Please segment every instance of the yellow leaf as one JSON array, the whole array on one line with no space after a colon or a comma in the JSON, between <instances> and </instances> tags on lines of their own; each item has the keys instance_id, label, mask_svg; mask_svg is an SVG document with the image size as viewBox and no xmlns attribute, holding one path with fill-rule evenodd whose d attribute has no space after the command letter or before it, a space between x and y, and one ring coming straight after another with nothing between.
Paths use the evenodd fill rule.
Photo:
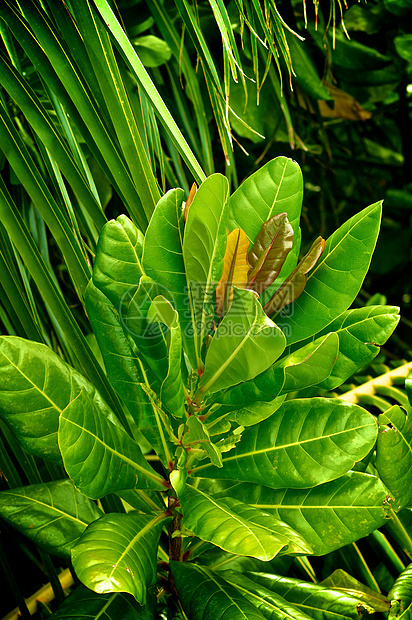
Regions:
<instances>
[{"instance_id":1,"label":"yellow leaf","mask_svg":"<svg viewBox=\"0 0 412 620\"><path fill-rule=\"evenodd\" d=\"M216 289L216 301L217 313L220 318L224 309L226 312L232 302L233 294L233 285L241 288L245 288L248 280L249 265L247 261L247 256L249 249L249 241L244 231L240 228L234 230L228 234L226 250L224 258L224 264L223 273Z\"/></svg>"}]
</instances>

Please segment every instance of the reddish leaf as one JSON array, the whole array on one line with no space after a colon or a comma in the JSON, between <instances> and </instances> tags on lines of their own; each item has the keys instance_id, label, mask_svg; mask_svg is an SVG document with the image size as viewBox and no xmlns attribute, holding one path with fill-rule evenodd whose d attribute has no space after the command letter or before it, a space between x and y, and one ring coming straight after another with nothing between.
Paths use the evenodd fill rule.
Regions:
<instances>
[{"instance_id":1,"label":"reddish leaf","mask_svg":"<svg viewBox=\"0 0 412 620\"><path fill-rule=\"evenodd\" d=\"M275 281L279 274L288 254L292 248L294 231L288 220L286 213L281 213L276 215L264 222L251 250L248 255L248 261L252 269L249 276L248 288L254 290L260 294L270 286Z\"/></svg>"},{"instance_id":2,"label":"reddish leaf","mask_svg":"<svg viewBox=\"0 0 412 620\"><path fill-rule=\"evenodd\" d=\"M315 265L322 253L325 246L325 241L322 237L318 237L311 247L309 251L301 260L297 266L286 279L282 285L275 293L269 301L264 307L265 314L270 315L296 300L303 291L305 287L307 279L305 274L309 272Z\"/></svg>"},{"instance_id":3,"label":"reddish leaf","mask_svg":"<svg viewBox=\"0 0 412 620\"><path fill-rule=\"evenodd\" d=\"M233 230L228 236L224 262L223 274L216 288L216 303L217 313L220 318L223 311L228 309L231 303L233 296L233 285L241 288L245 288L248 281L249 266L247 260L247 255L249 248L249 241L244 231L241 228Z\"/></svg>"},{"instance_id":4,"label":"reddish leaf","mask_svg":"<svg viewBox=\"0 0 412 620\"><path fill-rule=\"evenodd\" d=\"M192 203L197 190L197 186L196 183L193 183L189 192L189 194L185 204L184 215L184 222L186 222L189 208L191 204Z\"/></svg>"}]
</instances>

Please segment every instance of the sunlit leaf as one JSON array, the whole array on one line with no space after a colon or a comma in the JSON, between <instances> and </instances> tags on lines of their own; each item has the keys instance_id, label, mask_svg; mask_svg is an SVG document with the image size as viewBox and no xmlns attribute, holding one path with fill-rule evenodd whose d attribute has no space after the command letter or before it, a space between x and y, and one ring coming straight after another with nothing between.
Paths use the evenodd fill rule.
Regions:
<instances>
[{"instance_id":1,"label":"sunlit leaf","mask_svg":"<svg viewBox=\"0 0 412 620\"><path fill-rule=\"evenodd\" d=\"M240 288L245 288L248 280L249 265L247 261L247 255L249 248L249 242L245 233L240 229L236 229L228 234L226 250L224 257L224 264L222 276L218 283L215 293L216 295L216 310L219 317L222 315L222 312L230 307L233 297L233 286Z\"/></svg>"}]
</instances>

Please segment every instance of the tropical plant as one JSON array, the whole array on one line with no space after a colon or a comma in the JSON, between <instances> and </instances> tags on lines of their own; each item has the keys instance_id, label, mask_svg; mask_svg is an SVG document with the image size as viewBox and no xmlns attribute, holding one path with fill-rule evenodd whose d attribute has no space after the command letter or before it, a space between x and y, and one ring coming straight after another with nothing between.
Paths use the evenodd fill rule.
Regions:
<instances>
[{"instance_id":1,"label":"tropical plant","mask_svg":"<svg viewBox=\"0 0 412 620\"><path fill-rule=\"evenodd\" d=\"M92 277L86 288L86 308L114 395L109 404L95 386L45 345L12 336L0 337L1 373L0 414L26 452L63 467L70 477L1 492L0 515L47 552L71 559L78 579L89 589L77 588L55 617L98 611L111 605L127 605L134 617L153 618L159 613L195 620L217 618L306 617L304 601L309 595L312 607L355 617L360 604L370 611L380 606L359 593L344 597L333 589L275 575L284 560L328 554L376 530L394 513L389 498L394 497L397 510L410 502L409 464L401 470L396 466L409 442L386 442L373 415L354 403L320 397L288 399L289 393L312 386L333 389L374 358L398 322L398 308L374 305L348 311L367 272L379 230L381 203L373 204L351 218L325 241L318 239L301 261L299 228L303 181L299 165L281 156L267 163L229 196L228 180L218 173L208 177L185 203L183 189L172 189L158 201L145 235L124 214L105 224L99 237ZM399 406L394 417L382 422L403 429ZM375 448L378 452L372 474L363 472ZM113 498L105 514L99 500Z\"/></svg>"}]
</instances>

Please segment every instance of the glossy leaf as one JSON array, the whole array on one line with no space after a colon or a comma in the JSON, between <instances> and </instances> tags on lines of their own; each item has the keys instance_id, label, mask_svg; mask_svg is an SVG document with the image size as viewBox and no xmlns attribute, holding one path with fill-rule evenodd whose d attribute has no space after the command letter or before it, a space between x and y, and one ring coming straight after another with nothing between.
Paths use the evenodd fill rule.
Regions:
<instances>
[{"instance_id":1,"label":"glossy leaf","mask_svg":"<svg viewBox=\"0 0 412 620\"><path fill-rule=\"evenodd\" d=\"M286 212L290 223L294 231L296 245L299 238L298 234L303 195L303 182L301 170L298 164L292 160L284 157L277 157L266 164L244 181L232 195L229 202L231 228L240 227L245 231L250 241L254 243L263 223L279 213ZM280 280L284 279L296 265L299 248L297 252L289 255L280 274Z\"/></svg>"},{"instance_id":2,"label":"glossy leaf","mask_svg":"<svg viewBox=\"0 0 412 620\"><path fill-rule=\"evenodd\" d=\"M264 314L255 292L243 289L235 288L232 305L220 324L209 346L206 357L204 373L199 384L199 390L202 394L208 391L215 392L232 386L238 383L252 379L270 367L283 351L285 346L285 338L280 329Z\"/></svg>"},{"instance_id":3,"label":"glossy leaf","mask_svg":"<svg viewBox=\"0 0 412 620\"><path fill-rule=\"evenodd\" d=\"M219 469L207 464L200 465L192 470L201 477L230 479L264 484L273 488L303 488L316 485L338 478L351 469L355 462L365 457L374 445L377 434L377 426L375 418L364 409L337 399L312 398L286 401L273 415L259 424L245 429L242 434L242 439L235 449L223 457L223 468Z\"/></svg>"},{"instance_id":4,"label":"glossy leaf","mask_svg":"<svg viewBox=\"0 0 412 620\"><path fill-rule=\"evenodd\" d=\"M394 405L378 417L378 421L380 425L377 446L377 453L375 465L382 480L396 501L396 510L410 504L412 497L412 422L401 407Z\"/></svg>"},{"instance_id":5,"label":"glossy leaf","mask_svg":"<svg viewBox=\"0 0 412 620\"><path fill-rule=\"evenodd\" d=\"M265 222L255 240L253 245L248 254L248 260L251 267L251 271L249 275L249 280L248 287L260 294L275 282L292 247L293 243L294 231L288 220L286 213L281 213L272 217Z\"/></svg>"},{"instance_id":6,"label":"glossy leaf","mask_svg":"<svg viewBox=\"0 0 412 620\"><path fill-rule=\"evenodd\" d=\"M387 490L378 478L358 472L349 472L336 480L308 489L271 489L265 486L241 483L219 493L223 496L230 495L248 504L273 515L287 523L301 535L312 548L314 555L323 555L359 539L386 523L389 506L387 502Z\"/></svg>"},{"instance_id":7,"label":"glossy leaf","mask_svg":"<svg viewBox=\"0 0 412 620\"><path fill-rule=\"evenodd\" d=\"M165 287L169 293L169 298L179 315L179 321L181 326L183 341L192 366L196 369L196 358L194 349L192 319L188 302L188 286L183 257L183 236L182 203L184 196L184 191L179 188L171 190L164 195L157 204L145 234L142 264L146 275L150 277L161 287Z\"/></svg>"},{"instance_id":8,"label":"glossy leaf","mask_svg":"<svg viewBox=\"0 0 412 620\"><path fill-rule=\"evenodd\" d=\"M333 573L319 584L333 590L359 599L374 609L374 610L386 613L389 609L389 601L385 595L365 585L342 569L336 569Z\"/></svg>"},{"instance_id":9,"label":"glossy leaf","mask_svg":"<svg viewBox=\"0 0 412 620\"><path fill-rule=\"evenodd\" d=\"M269 590L260 584L253 581L247 576L231 571L224 571L222 574L227 581L238 588L239 591L269 620L280 620L284 619L289 620L309 620L311 616L306 614L305 611L291 604L279 595Z\"/></svg>"},{"instance_id":10,"label":"glossy leaf","mask_svg":"<svg viewBox=\"0 0 412 620\"><path fill-rule=\"evenodd\" d=\"M146 405L147 398L140 385L144 379L139 361L126 336L118 313L107 297L97 288L91 279L86 290L85 301L86 311L104 361L106 370L111 383L128 408L139 427L141 418L140 412Z\"/></svg>"},{"instance_id":11,"label":"glossy leaf","mask_svg":"<svg viewBox=\"0 0 412 620\"><path fill-rule=\"evenodd\" d=\"M83 376L68 365L55 353L45 345L12 336L0 336L0 384L8 389L0 389L0 416L12 430L25 450L30 453L61 464L61 459L57 439L58 422L60 413L83 388L91 400L104 410L109 410L107 406L96 390Z\"/></svg>"},{"instance_id":12,"label":"glossy leaf","mask_svg":"<svg viewBox=\"0 0 412 620\"><path fill-rule=\"evenodd\" d=\"M185 230L183 245L183 254L186 272L190 287L191 301L193 305L195 318L195 329L197 345L197 355L200 361L200 349L206 330L207 316L207 305L223 272L223 263L226 246L228 211L227 205L228 191L228 180L220 174L214 174L207 178L200 186L195 195L189 210Z\"/></svg>"},{"instance_id":13,"label":"glossy leaf","mask_svg":"<svg viewBox=\"0 0 412 620\"><path fill-rule=\"evenodd\" d=\"M181 418L184 414L185 410L184 406L185 402L181 368L182 364L182 340L178 314L168 300L161 296L157 296L153 301L148 312L148 319L150 323L157 322L166 325L168 329L166 336L168 351L168 369L167 374L161 386L160 396L162 403L167 411L176 417Z\"/></svg>"},{"instance_id":14,"label":"glossy leaf","mask_svg":"<svg viewBox=\"0 0 412 620\"><path fill-rule=\"evenodd\" d=\"M156 611L156 597L148 593L146 606L142 606L130 595L126 593L120 592L104 594L98 594L80 584L65 600L60 606L52 615L54 620L71 620L74 616L80 620L154 620Z\"/></svg>"},{"instance_id":15,"label":"glossy leaf","mask_svg":"<svg viewBox=\"0 0 412 620\"><path fill-rule=\"evenodd\" d=\"M138 445L120 426L112 421L105 411L96 406L86 391L82 390L78 396L61 412L59 427L59 444L65 468L77 488L88 497L99 499L107 494L118 490L138 488L164 490L162 477L147 464Z\"/></svg>"},{"instance_id":16,"label":"glossy leaf","mask_svg":"<svg viewBox=\"0 0 412 620\"><path fill-rule=\"evenodd\" d=\"M76 490L69 479L31 485L0 492L0 516L11 525L30 539L41 549L46 552L66 559L70 559L70 551L75 541L81 536L87 525L102 516L102 511L90 500Z\"/></svg>"},{"instance_id":17,"label":"glossy leaf","mask_svg":"<svg viewBox=\"0 0 412 620\"><path fill-rule=\"evenodd\" d=\"M233 297L233 286L240 288L245 288L248 281L249 263L248 265L247 256L249 248L249 241L243 230L236 229L228 234L226 250L224 257L224 264L222 276L217 285L216 290L216 311L219 317L230 307Z\"/></svg>"},{"instance_id":18,"label":"glossy leaf","mask_svg":"<svg viewBox=\"0 0 412 620\"><path fill-rule=\"evenodd\" d=\"M358 370L372 361L379 352L379 346L384 344L395 328L399 320L399 309L394 306L365 306L365 307L346 311L331 323L316 336L320 336L330 332L336 332L339 338L339 349L336 361L329 376L318 384L320 388L330 390L334 389L343 383Z\"/></svg>"},{"instance_id":19,"label":"glossy leaf","mask_svg":"<svg viewBox=\"0 0 412 620\"><path fill-rule=\"evenodd\" d=\"M217 393L215 397L215 402L220 403L222 412L241 409L245 406L251 405L257 402L263 402L267 403L273 401L279 394L283 386L285 378L285 373L283 368L277 368L274 364L272 366L252 379L221 392Z\"/></svg>"},{"instance_id":20,"label":"glossy leaf","mask_svg":"<svg viewBox=\"0 0 412 620\"><path fill-rule=\"evenodd\" d=\"M120 313L124 300L128 300L128 296L138 285L143 272L141 261L143 249L143 236L140 231L127 216L121 215L115 220L109 221L102 229L99 238L93 270L93 282L109 299L117 311Z\"/></svg>"},{"instance_id":21,"label":"glossy leaf","mask_svg":"<svg viewBox=\"0 0 412 620\"><path fill-rule=\"evenodd\" d=\"M361 286L369 266L379 230L382 204L378 202L366 208L346 222L328 238L321 258L310 274L304 291L294 303L293 315L282 317L282 328L286 333L289 344L305 339L320 331L346 310L354 300Z\"/></svg>"},{"instance_id":22,"label":"glossy leaf","mask_svg":"<svg viewBox=\"0 0 412 620\"><path fill-rule=\"evenodd\" d=\"M322 237L318 237L312 245L309 251L301 260L296 267L285 280L282 285L265 305L264 308L268 315L280 310L284 306L292 303L300 296L304 289L307 282L306 274L315 266L325 247L325 243Z\"/></svg>"},{"instance_id":23,"label":"glossy leaf","mask_svg":"<svg viewBox=\"0 0 412 620\"><path fill-rule=\"evenodd\" d=\"M150 386L156 389L160 386L168 372L168 351L165 333L166 329L155 322L149 322L147 315L150 307L154 299L160 295L168 298L168 291L147 276L141 276L138 287L126 294L122 308L121 319L125 332L131 337L135 344L140 357L144 363L146 372L150 368L148 379Z\"/></svg>"},{"instance_id":24,"label":"glossy leaf","mask_svg":"<svg viewBox=\"0 0 412 620\"><path fill-rule=\"evenodd\" d=\"M271 599L270 593L277 595L275 601L278 595L302 612L315 620L344 620L349 617L358 620L361 611L373 613L374 609L359 599L340 592L329 589L322 585L305 582L293 578L254 572L245 574L246 577L268 591L267 598Z\"/></svg>"},{"instance_id":25,"label":"glossy leaf","mask_svg":"<svg viewBox=\"0 0 412 620\"><path fill-rule=\"evenodd\" d=\"M219 575L202 566L183 562L173 562L170 563L178 595L186 615L191 620L221 620L229 618L233 620L264 620L264 616L244 597L240 593L238 589L228 583Z\"/></svg>"},{"instance_id":26,"label":"glossy leaf","mask_svg":"<svg viewBox=\"0 0 412 620\"><path fill-rule=\"evenodd\" d=\"M190 486L186 486L184 491L179 497L183 512L185 526L201 539L212 543L227 551L257 558L266 561L271 559L280 552L290 552L307 553L310 549L302 538L293 530L279 520L273 518L268 514L258 509L251 507L236 499L223 497L217 500L200 490Z\"/></svg>"},{"instance_id":27,"label":"glossy leaf","mask_svg":"<svg viewBox=\"0 0 412 620\"><path fill-rule=\"evenodd\" d=\"M388 595L389 600L391 601L391 605L388 618L391 620L402 618L402 620L409 620L412 613L412 564L409 564L403 572L398 576Z\"/></svg>"},{"instance_id":28,"label":"glossy leaf","mask_svg":"<svg viewBox=\"0 0 412 620\"><path fill-rule=\"evenodd\" d=\"M156 551L162 528L171 518L164 513L158 514L139 514L135 512L126 514L110 513L93 522L86 530L72 550L72 563L78 577L82 583L95 592L102 594L112 592L126 592L132 594L141 605L146 605L146 589L156 582Z\"/></svg>"},{"instance_id":29,"label":"glossy leaf","mask_svg":"<svg viewBox=\"0 0 412 620\"><path fill-rule=\"evenodd\" d=\"M317 385L329 376L333 368L337 358L339 345L339 339L336 333L332 332L325 336L318 338L313 342L299 349L295 352L280 360L279 366L284 368L285 372L285 381L282 389L282 393L287 393L309 387L313 385Z\"/></svg>"},{"instance_id":30,"label":"glossy leaf","mask_svg":"<svg viewBox=\"0 0 412 620\"><path fill-rule=\"evenodd\" d=\"M195 447L198 449L203 449L208 457L209 457L212 463L218 467L222 467L222 461L220 451L210 439L210 435L206 427L198 417L193 415L187 418L186 422L189 432L185 434L182 440L182 444L185 446Z\"/></svg>"},{"instance_id":31,"label":"glossy leaf","mask_svg":"<svg viewBox=\"0 0 412 620\"><path fill-rule=\"evenodd\" d=\"M250 426L259 422L269 417L278 409L285 399L285 395L282 395L269 402L265 402L259 401L251 404L236 411L229 412L227 416L229 420L232 420L241 426Z\"/></svg>"}]
</instances>

